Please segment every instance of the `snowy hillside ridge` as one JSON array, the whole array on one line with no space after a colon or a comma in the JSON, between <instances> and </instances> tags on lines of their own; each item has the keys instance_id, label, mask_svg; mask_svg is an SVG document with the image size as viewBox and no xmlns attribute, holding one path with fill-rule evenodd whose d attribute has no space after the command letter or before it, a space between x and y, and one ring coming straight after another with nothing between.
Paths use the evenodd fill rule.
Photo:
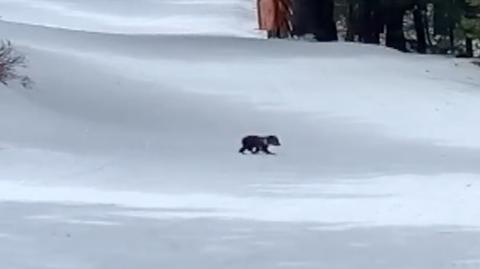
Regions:
<instances>
[{"instance_id":1,"label":"snowy hillside ridge","mask_svg":"<svg viewBox=\"0 0 480 269\"><path fill-rule=\"evenodd\" d=\"M220 37L215 38L183 36L137 36L87 33L8 23L1 23L0 30L20 45L52 50L65 55L71 54L80 57L89 57L88 61L102 62L103 66L128 70L139 79L153 83L164 77L170 81L173 76L181 79L189 72L189 79L198 80L196 88L180 85L183 91L207 92L213 94L243 96L244 100L260 103L262 107L283 107L299 112L318 112L317 116L324 115L357 119L376 125L391 135L417 138L434 139L434 143L463 146L478 146L477 131L465 132L462 126L466 126L476 117L470 111L475 110L477 95L473 94L480 85L477 78L479 69L465 61L440 57L411 55L373 46L350 44L320 44L285 41L269 42L265 40L243 39ZM202 60L202 66L215 72L214 78L198 72L196 63ZM449 118L454 126L446 128L444 121ZM245 74L248 78L237 81L237 74ZM259 87L254 98L251 94L252 87ZM146 70L138 71L134 66L144 66ZM293 76L290 67L300 71ZM310 69L315 71L316 77L309 76ZM211 87L207 80L222 87ZM109 58L99 57L99 53L108 54ZM374 73L382 71L381 75L372 77ZM408 115L415 110L415 118ZM188 58L192 63L182 63ZM182 64L171 65L179 60ZM254 79L258 76L265 78L260 80ZM251 66L252 61L257 64Z\"/></svg>"},{"instance_id":2,"label":"snowy hillside ridge","mask_svg":"<svg viewBox=\"0 0 480 269\"><path fill-rule=\"evenodd\" d=\"M136 53L140 56L161 57L167 57L172 54L177 55L183 53L188 53L182 57L204 58L215 56L233 60L247 56L251 57L284 58L290 58L294 56L302 59L316 57L337 57L346 58L350 56L367 57L378 57L394 55L406 55L393 49L363 44L343 43L323 43L301 42L293 40L268 40L246 37L238 37L215 35L191 34L122 34L93 32L81 30L72 30L13 22L0 22L0 29L9 35L9 38L21 43L26 36L30 39L40 36L51 45L61 48L67 48L79 46L84 46L88 47L94 44L102 45L120 54L127 56L132 56L127 49L121 50L126 44L134 42L139 49ZM202 53L191 49L192 44L198 46ZM34 46L41 47L42 41ZM271 46L273 41L276 46ZM54 40L58 44L52 44Z\"/></svg>"},{"instance_id":3,"label":"snowy hillside ridge","mask_svg":"<svg viewBox=\"0 0 480 269\"><path fill-rule=\"evenodd\" d=\"M159 0L155 1L139 0L132 2L128 0L106 1L95 1L89 0L85 1L29 0L4 1L0 1L0 9L9 11L2 13L3 21L18 22L76 30L83 30L97 32L140 34L192 34L238 36L262 37L265 35L256 30L256 5L254 0L177 0L173 1Z\"/></svg>"}]
</instances>

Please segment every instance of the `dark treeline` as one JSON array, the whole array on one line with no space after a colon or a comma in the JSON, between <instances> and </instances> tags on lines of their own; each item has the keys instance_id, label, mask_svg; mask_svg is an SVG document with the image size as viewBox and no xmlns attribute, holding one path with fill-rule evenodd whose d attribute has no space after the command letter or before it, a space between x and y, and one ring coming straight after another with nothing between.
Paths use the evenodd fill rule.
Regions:
<instances>
[{"instance_id":1,"label":"dark treeline","mask_svg":"<svg viewBox=\"0 0 480 269\"><path fill-rule=\"evenodd\" d=\"M293 0L294 15L292 20L294 36L301 36L311 34L317 41L333 41L341 39L372 44L384 44L389 47L404 51L414 51L420 53L431 53L454 54L458 56L473 57L475 50L476 40L480 35L480 0Z\"/></svg>"}]
</instances>

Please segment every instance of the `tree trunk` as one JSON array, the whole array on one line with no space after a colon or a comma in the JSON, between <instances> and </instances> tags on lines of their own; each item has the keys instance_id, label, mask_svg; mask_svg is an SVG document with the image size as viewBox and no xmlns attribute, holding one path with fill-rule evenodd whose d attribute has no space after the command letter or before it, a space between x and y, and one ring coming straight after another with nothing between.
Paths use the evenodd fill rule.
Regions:
<instances>
[{"instance_id":1,"label":"tree trunk","mask_svg":"<svg viewBox=\"0 0 480 269\"><path fill-rule=\"evenodd\" d=\"M363 0L360 5L360 11L359 9L360 15L361 23L361 41L365 43L374 44L380 44L380 34L383 30L383 22L380 10L379 4L377 1L369 0Z\"/></svg>"},{"instance_id":2,"label":"tree trunk","mask_svg":"<svg viewBox=\"0 0 480 269\"><path fill-rule=\"evenodd\" d=\"M471 58L472 57L474 56L473 49L473 42L472 38L466 38L466 56Z\"/></svg>"},{"instance_id":3,"label":"tree trunk","mask_svg":"<svg viewBox=\"0 0 480 269\"><path fill-rule=\"evenodd\" d=\"M454 28L452 25L449 29L449 35L450 49L453 54L454 52L456 47L455 46L455 41Z\"/></svg>"},{"instance_id":4,"label":"tree trunk","mask_svg":"<svg viewBox=\"0 0 480 269\"><path fill-rule=\"evenodd\" d=\"M404 34L403 23L403 19L405 10L401 8L392 8L385 11L388 16L387 23L387 28L386 45L389 47L394 48L398 50L406 52L406 40Z\"/></svg>"},{"instance_id":5,"label":"tree trunk","mask_svg":"<svg viewBox=\"0 0 480 269\"><path fill-rule=\"evenodd\" d=\"M293 10L294 10L293 21L294 34L298 36L303 36L307 34L313 34L316 40L321 41L334 41L338 40L336 25L334 18L334 0L324 0L320 1L316 0L295 0Z\"/></svg>"},{"instance_id":6,"label":"tree trunk","mask_svg":"<svg viewBox=\"0 0 480 269\"><path fill-rule=\"evenodd\" d=\"M455 44L455 34L456 22L453 14L453 9L455 5L455 0L450 0L448 2L450 6L449 8L450 8L449 12L447 13L448 21L448 33L450 44L450 49L452 54L455 54L456 47Z\"/></svg>"},{"instance_id":7,"label":"tree trunk","mask_svg":"<svg viewBox=\"0 0 480 269\"><path fill-rule=\"evenodd\" d=\"M425 27L423 17L423 8L419 5L417 3L417 5L414 9L413 13L414 17L415 28L417 37L417 51L422 54L426 53L426 44Z\"/></svg>"},{"instance_id":8,"label":"tree trunk","mask_svg":"<svg viewBox=\"0 0 480 269\"><path fill-rule=\"evenodd\" d=\"M354 13L354 6L352 3L348 3L347 14L346 22L347 26L346 41L352 42L355 41L355 33L354 26L355 28Z\"/></svg>"}]
</instances>

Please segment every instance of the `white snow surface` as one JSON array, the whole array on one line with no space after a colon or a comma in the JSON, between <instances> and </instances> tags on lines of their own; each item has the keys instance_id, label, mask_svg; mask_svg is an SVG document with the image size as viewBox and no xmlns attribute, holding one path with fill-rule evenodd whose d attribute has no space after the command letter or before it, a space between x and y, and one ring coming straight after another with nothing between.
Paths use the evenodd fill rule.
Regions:
<instances>
[{"instance_id":1,"label":"white snow surface","mask_svg":"<svg viewBox=\"0 0 480 269\"><path fill-rule=\"evenodd\" d=\"M15 85L0 88L0 210L0 264L2 268L264 268L449 268L457 266L476 268L480 265L480 213L477 206L480 195L480 128L477 120L480 110L480 69L467 61L436 56L404 54L385 48L358 44L263 40L255 30L255 1L227 0L153 1L1 0L0 36L10 38L30 62L24 72L36 82L30 91ZM246 134L276 134L283 145L274 149L276 156L238 154L240 139Z\"/></svg>"},{"instance_id":2,"label":"white snow surface","mask_svg":"<svg viewBox=\"0 0 480 269\"><path fill-rule=\"evenodd\" d=\"M0 9L7 11L1 14L2 19L9 21L79 30L85 30L97 32L107 32L137 34L193 34L259 37L265 35L258 31L255 11L256 5L255 1L247 0L0 0Z\"/></svg>"}]
</instances>

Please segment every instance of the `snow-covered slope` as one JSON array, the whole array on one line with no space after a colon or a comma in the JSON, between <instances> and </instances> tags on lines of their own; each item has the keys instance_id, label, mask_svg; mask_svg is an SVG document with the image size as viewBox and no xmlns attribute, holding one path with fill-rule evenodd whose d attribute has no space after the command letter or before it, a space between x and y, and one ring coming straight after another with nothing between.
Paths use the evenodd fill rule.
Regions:
<instances>
[{"instance_id":1,"label":"snow-covered slope","mask_svg":"<svg viewBox=\"0 0 480 269\"><path fill-rule=\"evenodd\" d=\"M407 55L383 48L354 44L335 43L325 44L255 39L224 36L125 34L139 29L132 26L105 28L101 23L88 24L88 19L98 12L120 13L129 7L111 2L53 1L2 1L0 8L16 7L3 18L30 23L0 22L0 35L10 38L29 59L28 73L35 82L34 90L24 90L16 86L0 89L0 210L5 218L0 223L0 263L5 268L263 268L449 268L453 266L478 266L480 255L477 229L480 224L477 202L480 192L478 181L480 154L478 115L480 110L479 69L467 62L439 57ZM244 156L237 153L241 136L253 133L279 135L283 145L274 149L276 156ZM61 20L43 9L55 11L67 6L82 14L82 29L96 32L74 31L76 17ZM199 4L201 1L144 1L142 12L150 10L149 5ZM39 13L28 20L19 5L25 5ZM232 3L253 4L248 1L207 2L218 7ZM203 26L192 23L191 33L203 33ZM239 26L234 29L248 36L248 31ZM58 25L65 29L51 28L41 24ZM224 28L209 28L210 34ZM252 21L233 16L232 20ZM41 21L41 15L52 21ZM128 29L120 34L115 29Z\"/></svg>"},{"instance_id":2,"label":"snow-covered slope","mask_svg":"<svg viewBox=\"0 0 480 269\"><path fill-rule=\"evenodd\" d=\"M99 32L129 33L133 34L150 33L227 35L232 36L263 36L256 29L255 1L247 0L103 0L0 0L0 10L4 11L1 15L3 20L71 29Z\"/></svg>"}]
</instances>

